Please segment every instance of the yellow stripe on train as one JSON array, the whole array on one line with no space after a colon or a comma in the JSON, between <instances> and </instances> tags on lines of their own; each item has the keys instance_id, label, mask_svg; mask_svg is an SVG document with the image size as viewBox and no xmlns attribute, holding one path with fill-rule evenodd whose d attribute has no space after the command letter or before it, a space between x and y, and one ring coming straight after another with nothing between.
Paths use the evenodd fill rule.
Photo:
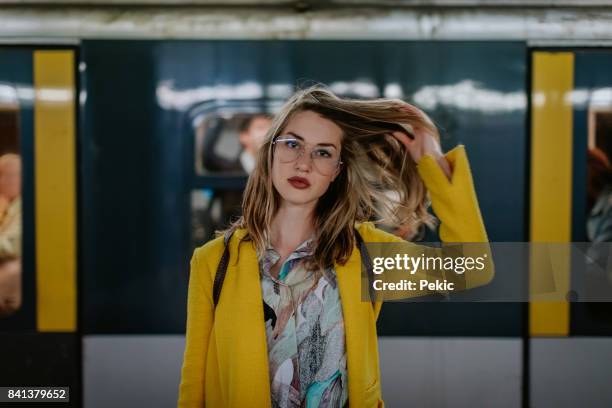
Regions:
<instances>
[{"instance_id":1,"label":"yellow stripe on train","mask_svg":"<svg viewBox=\"0 0 612 408\"><path fill-rule=\"evenodd\" d=\"M574 63L574 54L569 52L534 52L532 63L531 159L530 242L571 242L572 199L573 109L570 96L573 89ZM569 302L547 301L543 296L530 303L529 324L530 336L569 336ZM554 257L559 261L555 266L553 276L543 276L551 267L544 267L544 262L551 262L548 254L538 253L537 249L532 251L530 259L530 283L531 293L538 292L537 287L542 284L542 280L553 278L557 293L568 293L570 285L569 251Z\"/></svg>"},{"instance_id":2,"label":"yellow stripe on train","mask_svg":"<svg viewBox=\"0 0 612 408\"><path fill-rule=\"evenodd\" d=\"M34 52L34 82L35 92L34 127L36 248L37 322L38 331L75 331L77 326L76 279L76 182L75 165L76 161L75 108L75 56L73 51L63 51L46 50Z\"/></svg>"}]
</instances>

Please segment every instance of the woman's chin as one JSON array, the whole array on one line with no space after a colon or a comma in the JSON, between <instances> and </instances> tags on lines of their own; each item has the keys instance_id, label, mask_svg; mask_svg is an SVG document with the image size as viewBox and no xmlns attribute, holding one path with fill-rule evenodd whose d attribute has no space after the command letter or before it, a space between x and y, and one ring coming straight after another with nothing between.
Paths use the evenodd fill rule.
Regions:
<instances>
[{"instance_id":1,"label":"woman's chin","mask_svg":"<svg viewBox=\"0 0 612 408\"><path fill-rule=\"evenodd\" d=\"M294 206L304 206L312 204L313 205L317 203L318 197L314 196L312 192L302 191L293 192L286 194L281 194L282 199L286 204Z\"/></svg>"}]
</instances>

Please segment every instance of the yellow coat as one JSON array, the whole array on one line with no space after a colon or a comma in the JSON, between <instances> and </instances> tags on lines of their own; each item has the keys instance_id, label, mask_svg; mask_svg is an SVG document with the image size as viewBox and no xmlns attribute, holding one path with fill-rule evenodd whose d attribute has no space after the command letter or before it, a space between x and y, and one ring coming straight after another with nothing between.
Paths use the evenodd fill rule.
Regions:
<instances>
[{"instance_id":1,"label":"yellow coat","mask_svg":"<svg viewBox=\"0 0 612 408\"><path fill-rule=\"evenodd\" d=\"M191 274L189 283L186 343L178 403L178 407L267 407L271 405L267 346L262 303L262 293L256 252L251 242L242 243L238 249L238 240L245 235L246 230L237 230L230 241L230 260L218 305L214 308L212 298L213 281L223 250L222 236L195 250L191 263ZM383 407L379 378L379 367L376 322L382 303L376 302L374 311L370 302L361 301L361 268L359 251L356 247L345 265L335 265L344 320L347 361L349 402L351 407ZM440 237L443 242L486 242L487 238L481 217L464 148L461 144L446 155L453 169L452 180L448 180L432 156L425 156L418 163L418 171L430 193L433 208L441 222ZM399 242L399 238L376 228L370 222L357 226L365 242ZM491 268L487 274L468 284L472 287L487 283L492 277L493 272Z\"/></svg>"}]
</instances>

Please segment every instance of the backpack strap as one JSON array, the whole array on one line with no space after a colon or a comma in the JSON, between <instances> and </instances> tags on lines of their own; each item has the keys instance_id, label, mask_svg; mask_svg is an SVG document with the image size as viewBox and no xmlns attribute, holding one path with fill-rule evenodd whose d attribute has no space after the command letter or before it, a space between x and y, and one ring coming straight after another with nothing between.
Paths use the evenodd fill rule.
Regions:
<instances>
[{"instance_id":1,"label":"backpack strap","mask_svg":"<svg viewBox=\"0 0 612 408\"><path fill-rule=\"evenodd\" d=\"M359 231L355 228L354 230L357 243L360 253L362 265L366 268L368 281L368 288L370 299L372 303L372 307L375 308L375 296L372 284L374 280L374 276L372 262L366 245Z\"/></svg>"},{"instance_id":2,"label":"backpack strap","mask_svg":"<svg viewBox=\"0 0 612 408\"><path fill-rule=\"evenodd\" d=\"M233 229L227 231L224 236L224 250L222 256L218 265L213 285L213 302L215 307L217 306L229 262L229 242L234 231ZM357 229L354 230L356 239L360 252L361 261L367 272L369 287L369 293L372 300L372 306L374 309L375 303L375 298L372 286L372 284L374 277L371 259L364 241Z\"/></svg>"},{"instance_id":3,"label":"backpack strap","mask_svg":"<svg viewBox=\"0 0 612 408\"><path fill-rule=\"evenodd\" d=\"M225 233L224 238L224 250L220 261L218 265L213 285L213 302L215 307L217 306L225 277L229 261L229 242L234 231L232 228Z\"/></svg>"}]
</instances>

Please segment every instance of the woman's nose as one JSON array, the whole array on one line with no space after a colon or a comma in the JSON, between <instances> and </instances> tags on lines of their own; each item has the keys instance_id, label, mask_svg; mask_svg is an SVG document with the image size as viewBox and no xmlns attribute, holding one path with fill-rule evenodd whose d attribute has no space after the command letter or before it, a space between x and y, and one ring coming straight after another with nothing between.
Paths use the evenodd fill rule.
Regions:
<instances>
[{"instance_id":1,"label":"woman's nose","mask_svg":"<svg viewBox=\"0 0 612 408\"><path fill-rule=\"evenodd\" d=\"M312 159L310 154L307 154L303 149L298 156L298 157L295 163L295 168L298 169L305 171L310 171L312 166Z\"/></svg>"}]
</instances>

